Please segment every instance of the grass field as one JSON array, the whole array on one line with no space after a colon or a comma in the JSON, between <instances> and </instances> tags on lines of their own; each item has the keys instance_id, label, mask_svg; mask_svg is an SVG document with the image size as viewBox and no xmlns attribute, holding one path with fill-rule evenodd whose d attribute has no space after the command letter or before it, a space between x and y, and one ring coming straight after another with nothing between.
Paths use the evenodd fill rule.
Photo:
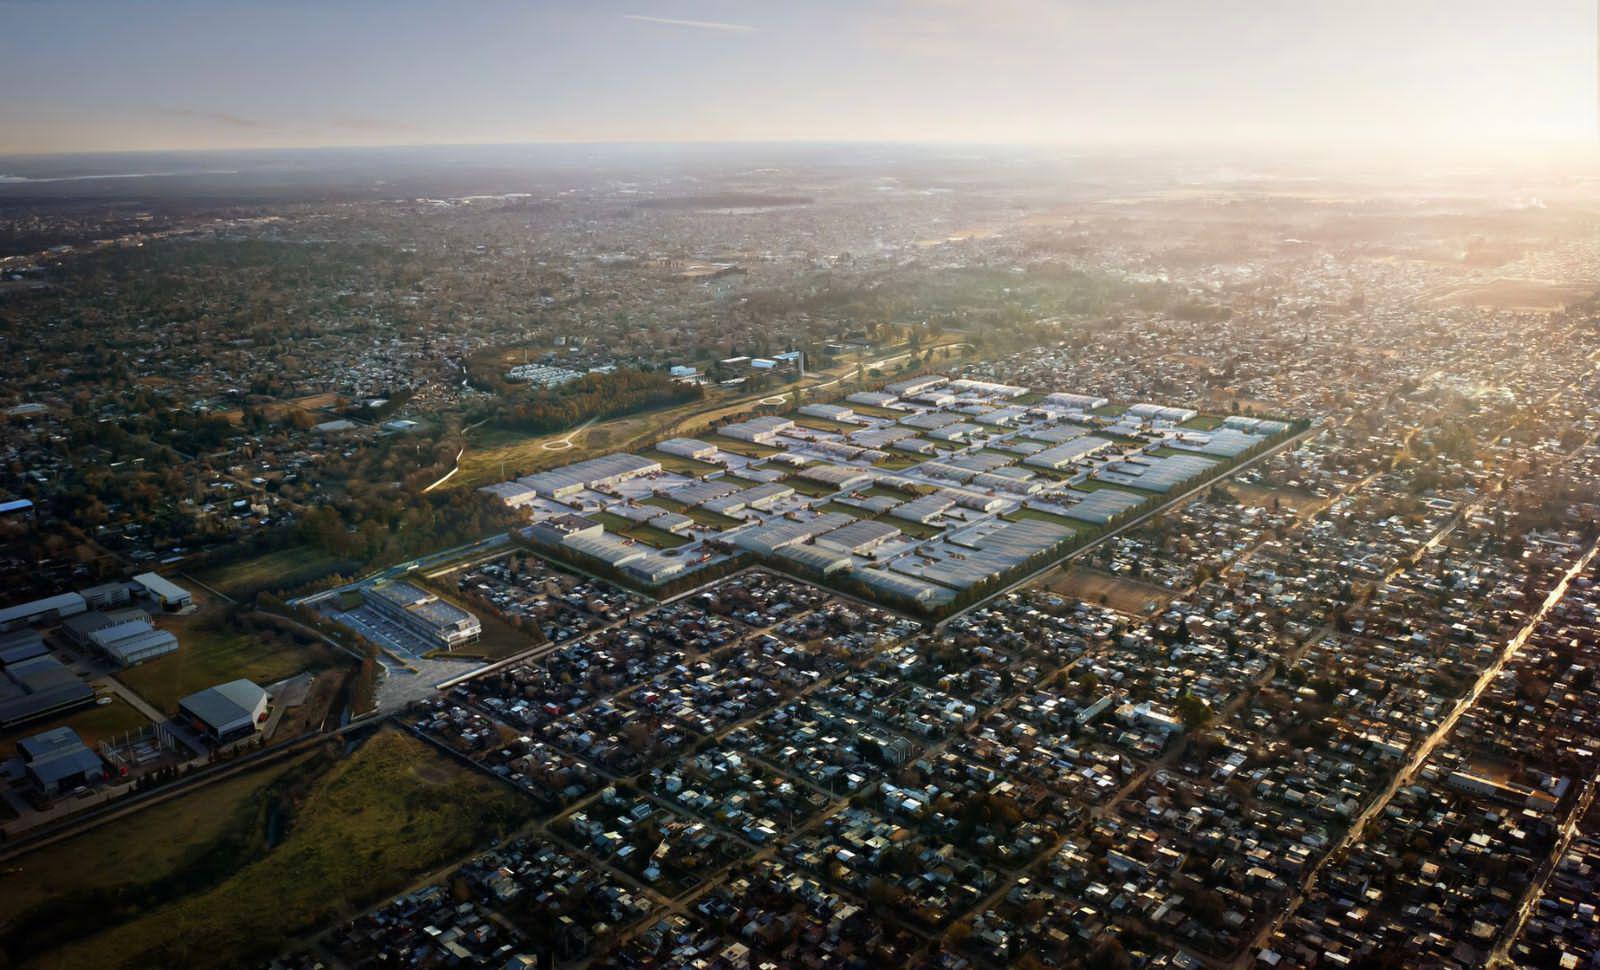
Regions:
<instances>
[{"instance_id":1,"label":"grass field","mask_svg":"<svg viewBox=\"0 0 1600 970\"><path fill-rule=\"evenodd\" d=\"M1174 593L1162 587L1080 566L1071 566L1053 573L1043 584L1051 591L1092 603L1102 604L1128 614L1148 614L1163 607L1173 598Z\"/></svg>"},{"instance_id":2,"label":"grass field","mask_svg":"<svg viewBox=\"0 0 1600 970\"><path fill-rule=\"evenodd\" d=\"M658 496L643 500L641 504L653 505L686 515L702 525L719 530L724 530L741 525L741 521L728 516L698 508L688 508L682 503Z\"/></svg>"},{"instance_id":3,"label":"grass field","mask_svg":"<svg viewBox=\"0 0 1600 970\"><path fill-rule=\"evenodd\" d=\"M852 431L861 430L861 426L820 418L808 416L797 416L793 418L797 425L817 431L842 434L846 434Z\"/></svg>"},{"instance_id":4,"label":"grass field","mask_svg":"<svg viewBox=\"0 0 1600 970\"><path fill-rule=\"evenodd\" d=\"M1144 498L1151 498L1152 493L1115 483L1092 478L1089 478L1072 486L1075 491L1090 492L1108 489L1124 492Z\"/></svg>"},{"instance_id":5,"label":"grass field","mask_svg":"<svg viewBox=\"0 0 1600 970\"><path fill-rule=\"evenodd\" d=\"M130 705L114 696L109 704L98 704L54 718L48 718L22 725L0 733L0 757L9 757L16 741L63 725L74 729L88 746L94 747L101 741L148 727L151 722Z\"/></svg>"},{"instance_id":6,"label":"grass field","mask_svg":"<svg viewBox=\"0 0 1600 970\"><path fill-rule=\"evenodd\" d=\"M415 877L463 855L493 837L507 833L525 818L531 804L490 778L447 760L421 741L386 728L316 781L299 804L282 843L210 888L152 908L140 918L55 951L36 964L45 968L223 967L246 966L278 951L290 938L351 914L406 886Z\"/></svg>"},{"instance_id":7,"label":"grass field","mask_svg":"<svg viewBox=\"0 0 1600 970\"><path fill-rule=\"evenodd\" d=\"M116 678L162 712L176 712L178 699L205 688L239 678L247 678L264 687L308 669L320 669L351 661L347 656L321 644L296 644L285 635L270 631L229 630L215 621L210 605L193 615L163 617L160 625L178 635L179 650L117 673Z\"/></svg>"},{"instance_id":8,"label":"grass field","mask_svg":"<svg viewBox=\"0 0 1600 970\"><path fill-rule=\"evenodd\" d=\"M640 452L642 457L660 462L665 470L698 478L702 478L709 474L722 470L722 466L681 456L664 453L651 448Z\"/></svg>"},{"instance_id":9,"label":"grass field","mask_svg":"<svg viewBox=\"0 0 1600 970\"><path fill-rule=\"evenodd\" d=\"M1223 424L1223 418L1218 416L1202 414L1180 424L1178 427L1191 430L1208 431L1214 430Z\"/></svg>"},{"instance_id":10,"label":"grass field","mask_svg":"<svg viewBox=\"0 0 1600 970\"><path fill-rule=\"evenodd\" d=\"M781 453L781 449L767 447L753 443L722 437L717 437L715 443L719 449L725 451L753 458L764 458L773 456Z\"/></svg>"},{"instance_id":11,"label":"grass field","mask_svg":"<svg viewBox=\"0 0 1600 970\"><path fill-rule=\"evenodd\" d=\"M792 476L784 480L783 484L793 488L796 493L813 498L820 498L834 494L839 490L834 486L796 476Z\"/></svg>"},{"instance_id":12,"label":"grass field","mask_svg":"<svg viewBox=\"0 0 1600 970\"><path fill-rule=\"evenodd\" d=\"M1009 521L1018 521L1029 520L1047 522L1071 528L1076 533L1084 524L1062 516L1039 510L1026 507L1022 507L1002 517Z\"/></svg>"},{"instance_id":13,"label":"grass field","mask_svg":"<svg viewBox=\"0 0 1600 970\"><path fill-rule=\"evenodd\" d=\"M287 548L214 568L195 572L195 578L232 598L243 599L263 591L294 589L333 573L350 571L354 564L308 546Z\"/></svg>"},{"instance_id":14,"label":"grass field","mask_svg":"<svg viewBox=\"0 0 1600 970\"><path fill-rule=\"evenodd\" d=\"M659 549L677 548L692 540L647 524L636 523L609 512L591 513L590 518L603 524L607 530Z\"/></svg>"},{"instance_id":15,"label":"grass field","mask_svg":"<svg viewBox=\"0 0 1600 970\"><path fill-rule=\"evenodd\" d=\"M195 870L225 852L240 865L264 851L263 801L268 788L313 756L308 753L201 788L128 817L17 858L0 870L0 925L7 927L0 939L13 960L52 938L19 939L19 935L41 927L55 939L68 939L137 915L150 905L143 888L177 879L200 882L205 876Z\"/></svg>"}]
</instances>

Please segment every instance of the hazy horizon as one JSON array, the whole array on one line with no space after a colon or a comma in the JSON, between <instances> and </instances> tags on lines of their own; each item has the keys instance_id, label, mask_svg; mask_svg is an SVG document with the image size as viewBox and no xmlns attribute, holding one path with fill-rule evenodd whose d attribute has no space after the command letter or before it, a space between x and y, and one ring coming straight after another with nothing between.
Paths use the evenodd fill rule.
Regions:
<instances>
[{"instance_id":1,"label":"hazy horizon","mask_svg":"<svg viewBox=\"0 0 1600 970\"><path fill-rule=\"evenodd\" d=\"M725 2L439 3L432 0L285 4L0 0L9 27L0 43L0 84L19 95L0 107L0 155L99 152L566 144L922 143L1120 147L1183 146L1372 146L1591 145L1596 138L1594 8L1587 0L1553 0L1530 12L1483 0L1350 0L1338 4L1290 5L1260 0L1101 2L894 0L744 5Z\"/></svg>"}]
</instances>

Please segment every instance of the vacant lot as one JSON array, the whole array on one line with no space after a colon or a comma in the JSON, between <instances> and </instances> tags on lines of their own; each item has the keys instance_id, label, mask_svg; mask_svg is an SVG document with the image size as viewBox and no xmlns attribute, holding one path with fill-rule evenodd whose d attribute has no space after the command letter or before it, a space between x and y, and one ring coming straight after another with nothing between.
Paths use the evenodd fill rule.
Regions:
<instances>
[{"instance_id":1,"label":"vacant lot","mask_svg":"<svg viewBox=\"0 0 1600 970\"><path fill-rule=\"evenodd\" d=\"M1498 279L1493 281L1452 290L1437 295L1433 301L1436 305L1452 305L1511 310L1542 312L1557 311L1589 299L1594 293L1594 285L1518 279Z\"/></svg>"},{"instance_id":2,"label":"vacant lot","mask_svg":"<svg viewBox=\"0 0 1600 970\"><path fill-rule=\"evenodd\" d=\"M160 624L178 635L180 647L174 652L120 672L115 677L162 712L176 712L178 699L213 685L244 677L264 687L309 669L321 670L335 665L353 663L350 657L320 643L299 644L284 634L271 629L251 630L229 628L217 614L215 606L197 597L203 607L194 615L162 617Z\"/></svg>"},{"instance_id":3,"label":"vacant lot","mask_svg":"<svg viewBox=\"0 0 1600 970\"><path fill-rule=\"evenodd\" d=\"M50 946L52 942L77 938L140 915L150 909L161 891L171 893L213 885L227 874L217 864L242 866L265 851L267 793L271 786L314 757L309 753L194 790L190 793L10 861L0 872L0 943L13 962Z\"/></svg>"},{"instance_id":4,"label":"vacant lot","mask_svg":"<svg viewBox=\"0 0 1600 970\"><path fill-rule=\"evenodd\" d=\"M1274 488L1229 481L1225 488L1243 503L1264 508L1278 507L1291 510L1298 516L1318 506L1326 500L1301 489L1283 488Z\"/></svg>"},{"instance_id":5,"label":"vacant lot","mask_svg":"<svg viewBox=\"0 0 1600 970\"><path fill-rule=\"evenodd\" d=\"M1163 587L1078 566L1070 566L1046 578L1045 585L1052 591L1091 603L1101 604L1129 614L1149 614L1162 608L1176 595Z\"/></svg>"},{"instance_id":6,"label":"vacant lot","mask_svg":"<svg viewBox=\"0 0 1600 970\"><path fill-rule=\"evenodd\" d=\"M291 590L331 574L347 572L354 568L354 564L308 546L299 546L280 550L195 573L198 580L234 599L246 599L262 591Z\"/></svg>"},{"instance_id":7,"label":"vacant lot","mask_svg":"<svg viewBox=\"0 0 1600 970\"><path fill-rule=\"evenodd\" d=\"M40 967L240 967L278 951L287 939L349 915L406 886L411 880L515 828L525 817L531 804L490 778L446 760L426 744L387 728L317 780L297 803L283 842L209 889L154 908L140 918L54 952L38 962Z\"/></svg>"}]
</instances>

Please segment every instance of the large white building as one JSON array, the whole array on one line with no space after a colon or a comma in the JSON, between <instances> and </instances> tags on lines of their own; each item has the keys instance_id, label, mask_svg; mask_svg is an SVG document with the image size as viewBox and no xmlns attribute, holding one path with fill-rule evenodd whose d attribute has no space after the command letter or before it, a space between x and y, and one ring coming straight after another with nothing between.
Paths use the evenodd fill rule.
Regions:
<instances>
[{"instance_id":1,"label":"large white building","mask_svg":"<svg viewBox=\"0 0 1600 970\"><path fill-rule=\"evenodd\" d=\"M366 588L366 600L380 613L428 640L448 649L476 641L481 633L481 623L476 616L430 593L404 582L393 582Z\"/></svg>"}]
</instances>

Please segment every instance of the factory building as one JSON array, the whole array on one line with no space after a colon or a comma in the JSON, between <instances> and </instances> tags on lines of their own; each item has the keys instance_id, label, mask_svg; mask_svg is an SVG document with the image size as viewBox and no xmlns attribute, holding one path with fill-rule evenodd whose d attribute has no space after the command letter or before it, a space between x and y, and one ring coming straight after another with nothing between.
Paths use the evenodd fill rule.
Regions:
<instances>
[{"instance_id":1,"label":"factory building","mask_svg":"<svg viewBox=\"0 0 1600 970\"><path fill-rule=\"evenodd\" d=\"M788 419L766 416L726 425L718 429L718 434L728 438L768 446L775 445L780 434L794 427L794 422Z\"/></svg>"},{"instance_id":2,"label":"factory building","mask_svg":"<svg viewBox=\"0 0 1600 970\"><path fill-rule=\"evenodd\" d=\"M148 572L133 576L132 582L142 594L166 611L177 611L193 606L192 596L188 591L155 573Z\"/></svg>"},{"instance_id":3,"label":"factory building","mask_svg":"<svg viewBox=\"0 0 1600 970\"><path fill-rule=\"evenodd\" d=\"M635 477L659 473L662 469L661 463L630 454L617 453L583 461L518 479L519 483L534 491L538 496L559 501L573 496L587 489L610 487Z\"/></svg>"},{"instance_id":4,"label":"factory building","mask_svg":"<svg viewBox=\"0 0 1600 970\"><path fill-rule=\"evenodd\" d=\"M269 697L264 689L246 679L239 679L209 688L183 698L179 702L180 713L198 730L214 743L222 744L248 737L260 730L266 719Z\"/></svg>"},{"instance_id":5,"label":"factory building","mask_svg":"<svg viewBox=\"0 0 1600 970\"><path fill-rule=\"evenodd\" d=\"M155 629L147 619L130 619L122 622L115 622L88 632L86 636L88 643L112 661L124 667L136 665L150 659L177 651L179 644L177 638L172 632Z\"/></svg>"},{"instance_id":6,"label":"factory building","mask_svg":"<svg viewBox=\"0 0 1600 970\"><path fill-rule=\"evenodd\" d=\"M381 614L423 637L448 649L477 640L481 633L481 623L475 615L405 582L395 582L366 588L366 600Z\"/></svg>"},{"instance_id":7,"label":"factory building","mask_svg":"<svg viewBox=\"0 0 1600 970\"><path fill-rule=\"evenodd\" d=\"M88 606L83 596L74 591L27 602L0 610L0 631L6 631L30 624L55 622L60 619L85 612Z\"/></svg>"},{"instance_id":8,"label":"factory building","mask_svg":"<svg viewBox=\"0 0 1600 970\"><path fill-rule=\"evenodd\" d=\"M5 665L0 683L0 728L8 728L32 720L58 714L93 703L95 695L91 687L52 655L43 652Z\"/></svg>"},{"instance_id":9,"label":"factory building","mask_svg":"<svg viewBox=\"0 0 1600 970\"><path fill-rule=\"evenodd\" d=\"M24 739L16 744L28 778L45 796L49 797L103 780L106 775L104 762L82 740L71 727L61 726Z\"/></svg>"},{"instance_id":10,"label":"factory building","mask_svg":"<svg viewBox=\"0 0 1600 970\"><path fill-rule=\"evenodd\" d=\"M685 438L672 438L657 443L653 448L662 453L708 463L716 462L719 449L714 445L697 439Z\"/></svg>"}]
</instances>

